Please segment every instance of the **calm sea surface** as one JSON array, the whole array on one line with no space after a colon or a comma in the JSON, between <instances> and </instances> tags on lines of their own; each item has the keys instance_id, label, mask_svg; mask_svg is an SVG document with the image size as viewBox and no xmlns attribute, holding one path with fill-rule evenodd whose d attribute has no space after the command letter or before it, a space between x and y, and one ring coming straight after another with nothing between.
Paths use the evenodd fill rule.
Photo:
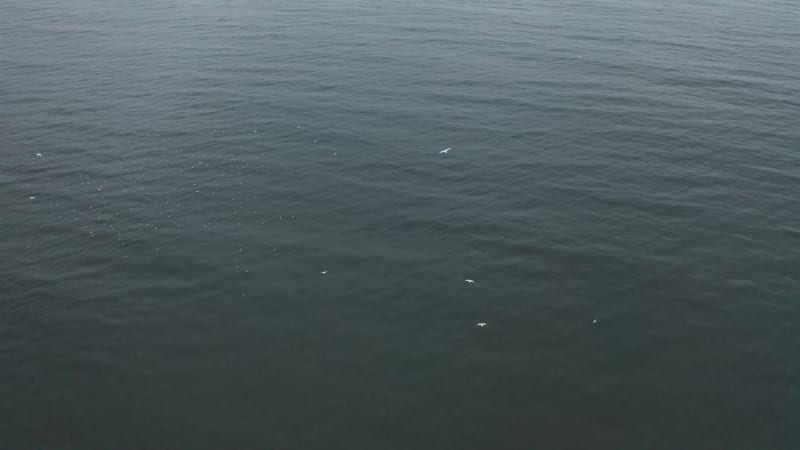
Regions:
<instances>
[{"instance_id":1,"label":"calm sea surface","mask_svg":"<svg viewBox=\"0 0 800 450\"><path fill-rule=\"evenodd\" d=\"M0 449L21 449L795 449L800 448L800 4L793 0L514 0L499 2L480 0L228 0L0 0Z\"/></svg>"}]
</instances>

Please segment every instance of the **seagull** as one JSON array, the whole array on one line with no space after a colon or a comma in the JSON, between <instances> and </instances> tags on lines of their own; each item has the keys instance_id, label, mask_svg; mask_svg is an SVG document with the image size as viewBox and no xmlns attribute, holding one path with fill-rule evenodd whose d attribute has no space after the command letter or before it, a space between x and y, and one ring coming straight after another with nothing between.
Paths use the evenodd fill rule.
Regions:
<instances>
[{"instance_id":1,"label":"seagull","mask_svg":"<svg viewBox=\"0 0 800 450\"><path fill-rule=\"evenodd\" d=\"M471 279L465 279L464 281L469 284L475 283L475 281Z\"/></svg>"},{"instance_id":2,"label":"seagull","mask_svg":"<svg viewBox=\"0 0 800 450\"><path fill-rule=\"evenodd\" d=\"M593 320L593 324L596 324L597 323L597 319L596 318Z\"/></svg>"},{"instance_id":3,"label":"seagull","mask_svg":"<svg viewBox=\"0 0 800 450\"><path fill-rule=\"evenodd\" d=\"M449 147L444 149L438 152L441 154L447 154L450 149L451 151L451 148Z\"/></svg>"},{"instance_id":4,"label":"seagull","mask_svg":"<svg viewBox=\"0 0 800 450\"><path fill-rule=\"evenodd\" d=\"M476 324L476 326L480 327L484 327L488 324L485 322L480 322Z\"/></svg>"},{"instance_id":5,"label":"seagull","mask_svg":"<svg viewBox=\"0 0 800 450\"><path fill-rule=\"evenodd\" d=\"M36 153L36 157L41 157L42 155L42 153Z\"/></svg>"},{"instance_id":6,"label":"seagull","mask_svg":"<svg viewBox=\"0 0 800 450\"><path fill-rule=\"evenodd\" d=\"M324 275L326 275L328 271L326 270L319 272Z\"/></svg>"},{"instance_id":7,"label":"seagull","mask_svg":"<svg viewBox=\"0 0 800 450\"><path fill-rule=\"evenodd\" d=\"M30 196L29 199L32 200L36 199L36 196Z\"/></svg>"}]
</instances>

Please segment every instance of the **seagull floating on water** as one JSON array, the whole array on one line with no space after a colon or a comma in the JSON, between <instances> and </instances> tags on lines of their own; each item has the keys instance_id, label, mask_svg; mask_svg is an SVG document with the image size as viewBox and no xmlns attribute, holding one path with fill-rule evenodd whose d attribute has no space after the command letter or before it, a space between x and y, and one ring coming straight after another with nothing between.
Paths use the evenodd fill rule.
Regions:
<instances>
[{"instance_id":1,"label":"seagull floating on water","mask_svg":"<svg viewBox=\"0 0 800 450\"><path fill-rule=\"evenodd\" d=\"M469 284L475 283L475 281L471 279L465 279L464 281Z\"/></svg>"},{"instance_id":2,"label":"seagull floating on water","mask_svg":"<svg viewBox=\"0 0 800 450\"><path fill-rule=\"evenodd\" d=\"M451 148L449 147L444 149L438 152L441 154L447 154L450 149L451 151Z\"/></svg>"},{"instance_id":3,"label":"seagull floating on water","mask_svg":"<svg viewBox=\"0 0 800 450\"><path fill-rule=\"evenodd\" d=\"M484 327L488 324L485 322L480 322L476 324L476 326L480 327Z\"/></svg>"},{"instance_id":4,"label":"seagull floating on water","mask_svg":"<svg viewBox=\"0 0 800 450\"><path fill-rule=\"evenodd\" d=\"M36 157L41 157L42 155L42 153L36 153Z\"/></svg>"},{"instance_id":5,"label":"seagull floating on water","mask_svg":"<svg viewBox=\"0 0 800 450\"><path fill-rule=\"evenodd\" d=\"M597 324L598 320L596 318L593 320L593 324Z\"/></svg>"},{"instance_id":6,"label":"seagull floating on water","mask_svg":"<svg viewBox=\"0 0 800 450\"><path fill-rule=\"evenodd\" d=\"M326 275L328 271L326 270L319 272L324 275Z\"/></svg>"}]
</instances>

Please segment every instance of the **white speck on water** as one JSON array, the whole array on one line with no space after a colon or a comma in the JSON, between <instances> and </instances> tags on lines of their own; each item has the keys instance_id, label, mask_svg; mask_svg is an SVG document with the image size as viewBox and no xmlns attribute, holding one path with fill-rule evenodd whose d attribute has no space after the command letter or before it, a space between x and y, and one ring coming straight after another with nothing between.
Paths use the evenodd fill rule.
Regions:
<instances>
[{"instance_id":1,"label":"white speck on water","mask_svg":"<svg viewBox=\"0 0 800 450\"><path fill-rule=\"evenodd\" d=\"M476 326L480 327L484 327L488 324L485 322L480 322L476 324Z\"/></svg>"},{"instance_id":2,"label":"white speck on water","mask_svg":"<svg viewBox=\"0 0 800 450\"><path fill-rule=\"evenodd\" d=\"M322 275L326 275L328 271L326 270L324 270L320 272Z\"/></svg>"},{"instance_id":3,"label":"white speck on water","mask_svg":"<svg viewBox=\"0 0 800 450\"><path fill-rule=\"evenodd\" d=\"M464 281L469 284L475 283L475 281L471 279L465 279Z\"/></svg>"},{"instance_id":4,"label":"white speck on water","mask_svg":"<svg viewBox=\"0 0 800 450\"><path fill-rule=\"evenodd\" d=\"M438 152L441 154L447 154L451 149L451 147L449 147L444 149Z\"/></svg>"},{"instance_id":5,"label":"white speck on water","mask_svg":"<svg viewBox=\"0 0 800 450\"><path fill-rule=\"evenodd\" d=\"M35 156L38 157L42 157L42 153L36 153Z\"/></svg>"},{"instance_id":6,"label":"white speck on water","mask_svg":"<svg viewBox=\"0 0 800 450\"><path fill-rule=\"evenodd\" d=\"M32 200L36 199L36 196L30 196L29 199Z\"/></svg>"},{"instance_id":7,"label":"white speck on water","mask_svg":"<svg viewBox=\"0 0 800 450\"><path fill-rule=\"evenodd\" d=\"M598 320L596 318L593 320L593 324L597 324Z\"/></svg>"}]
</instances>

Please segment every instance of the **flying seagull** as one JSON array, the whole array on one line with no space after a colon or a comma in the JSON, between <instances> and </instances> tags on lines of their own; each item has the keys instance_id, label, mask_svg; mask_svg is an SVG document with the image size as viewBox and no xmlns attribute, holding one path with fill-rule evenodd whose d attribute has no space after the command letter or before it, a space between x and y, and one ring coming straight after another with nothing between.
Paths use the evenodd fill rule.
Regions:
<instances>
[{"instance_id":1,"label":"flying seagull","mask_svg":"<svg viewBox=\"0 0 800 450\"><path fill-rule=\"evenodd\" d=\"M484 327L488 324L485 322L480 322L476 324L476 326L480 327Z\"/></svg>"},{"instance_id":2,"label":"flying seagull","mask_svg":"<svg viewBox=\"0 0 800 450\"><path fill-rule=\"evenodd\" d=\"M447 154L450 149L451 151L451 148L449 147L444 149L438 152L441 154Z\"/></svg>"},{"instance_id":3,"label":"flying seagull","mask_svg":"<svg viewBox=\"0 0 800 450\"><path fill-rule=\"evenodd\" d=\"M475 283L475 281L471 279L465 279L464 281L469 284Z\"/></svg>"}]
</instances>

